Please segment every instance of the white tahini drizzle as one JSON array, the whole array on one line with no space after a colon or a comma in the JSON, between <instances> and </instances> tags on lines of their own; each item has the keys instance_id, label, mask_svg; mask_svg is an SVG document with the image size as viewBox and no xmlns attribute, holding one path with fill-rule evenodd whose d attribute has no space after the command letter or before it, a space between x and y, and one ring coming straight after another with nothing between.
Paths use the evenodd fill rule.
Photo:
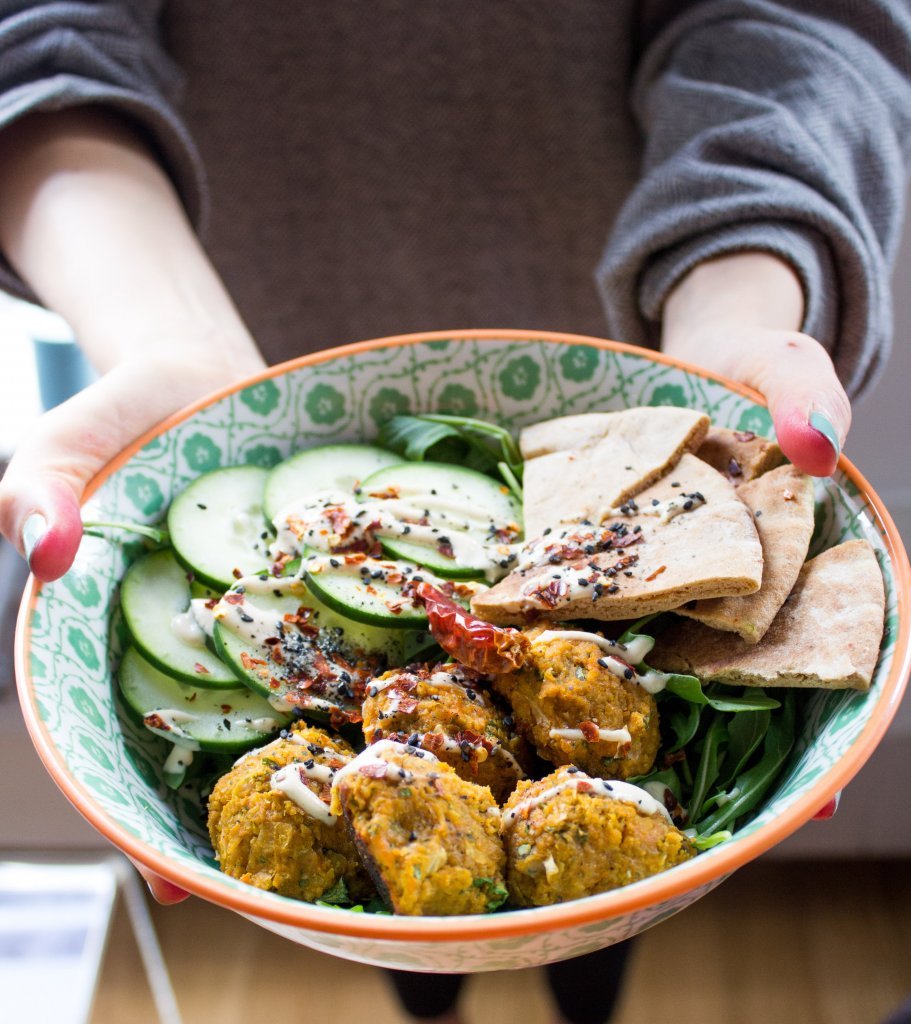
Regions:
<instances>
[{"instance_id":1,"label":"white tahini drizzle","mask_svg":"<svg viewBox=\"0 0 911 1024\"><path fill-rule=\"evenodd\" d=\"M632 738L628 729L625 727L617 729L606 729L598 728L597 733L599 742L631 743ZM563 738L571 740L586 740L585 734L578 728L551 728L549 732L549 738Z\"/></svg>"},{"instance_id":2,"label":"white tahini drizzle","mask_svg":"<svg viewBox=\"0 0 911 1024\"><path fill-rule=\"evenodd\" d=\"M536 644L561 639L587 641L597 644L607 654L598 661L613 674L636 683L650 694L656 694L666 687L668 677L663 673L652 670L641 674L633 668L631 677L627 675L631 667L640 664L652 649L655 642L652 638L644 635L637 635L626 645L591 632L576 630L545 630L532 641ZM621 659L612 655L619 655Z\"/></svg>"},{"instance_id":3,"label":"white tahini drizzle","mask_svg":"<svg viewBox=\"0 0 911 1024\"><path fill-rule=\"evenodd\" d=\"M175 637L188 645L199 648L205 648L206 633L198 621L192 609L188 609L173 616L171 620L171 630Z\"/></svg>"},{"instance_id":4,"label":"white tahini drizzle","mask_svg":"<svg viewBox=\"0 0 911 1024\"><path fill-rule=\"evenodd\" d=\"M669 823L674 824L667 809L644 789L627 782L590 777L580 772L571 774L567 772L557 784L525 799L503 814L503 821L508 826L512 825L518 818L534 808L553 799L564 791L582 789L588 796L613 799L634 805L646 814L660 813Z\"/></svg>"},{"instance_id":5,"label":"white tahini drizzle","mask_svg":"<svg viewBox=\"0 0 911 1024\"><path fill-rule=\"evenodd\" d=\"M335 770L327 766L310 761L306 763L293 762L276 771L271 777L270 788L281 793L291 800L309 816L327 825L335 825L337 817L312 789L306 783L305 779L315 779L321 782L332 782L336 774Z\"/></svg>"},{"instance_id":6,"label":"white tahini drizzle","mask_svg":"<svg viewBox=\"0 0 911 1024\"><path fill-rule=\"evenodd\" d=\"M192 748L184 743L174 743L171 750L164 763L163 769L166 774L175 774L189 767L193 763L194 752L196 748Z\"/></svg>"},{"instance_id":7,"label":"white tahini drizzle","mask_svg":"<svg viewBox=\"0 0 911 1024\"><path fill-rule=\"evenodd\" d=\"M390 740L381 740L368 747L336 772L333 786L337 786L343 778L355 773L365 766L373 771L383 767L385 773L376 777L387 779L407 779L413 777L411 773L382 757L382 753L393 754L409 754L433 762L439 761L430 751L421 750Z\"/></svg>"},{"instance_id":8,"label":"white tahini drizzle","mask_svg":"<svg viewBox=\"0 0 911 1024\"><path fill-rule=\"evenodd\" d=\"M443 497L421 493L404 497L369 497L361 502L342 492L324 491L303 501L297 501L282 510L273 520L277 535L271 550L273 557L300 555L304 546L329 554L358 540L370 545L375 538L395 538L408 543L439 550L446 545L451 549L454 565L479 566L491 583L505 576L514 563L519 545L481 539L501 531L517 532L515 524L498 523L468 506ZM344 523L344 541L337 532L339 523Z\"/></svg>"},{"instance_id":9,"label":"white tahini drizzle","mask_svg":"<svg viewBox=\"0 0 911 1024\"><path fill-rule=\"evenodd\" d=\"M149 730L174 742L190 750L199 750L199 743L182 727L187 724L198 720L200 716L178 709L155 709L144 716L143 723Z\"/></svg>"}]
</instances>

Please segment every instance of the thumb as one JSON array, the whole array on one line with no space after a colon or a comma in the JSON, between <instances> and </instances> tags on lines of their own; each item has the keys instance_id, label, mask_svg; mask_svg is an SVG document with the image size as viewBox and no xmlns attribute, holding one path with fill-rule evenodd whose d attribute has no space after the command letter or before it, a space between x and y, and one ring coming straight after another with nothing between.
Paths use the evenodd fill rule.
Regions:
<instances>
[{"instance_id":1,"label":"thumb","mask_svg":"<svg viewBox=\"0 0 911 1024\"><path fill-rule=\"evenodd\" d=\"M786 457L799 469L813 476L827 476L833 472L851 424L850 402L838 379L829 355L815 339L799 333L776 332L777 337L763 340L761 344L761 361L757 352L753 372L740 377L744 382L760 391L768 402L779 444Z\"/></svg>"},{"instance_id":2,"label":"thumb","mask_svg":"<svg viewBox=\"0 0 911 1024\"><path fill-rule=\"evenodd\" d=\"M198 384L186 394L173 367L136 362L123 364L77 395L39 418L28 437L19 446L0 483L0 530L25 556L34 575L44 581L54 580L66 572L74 560L82 535L80 504L86 484L126 445L188 401L208 389Z\"/></svg>"}]
</instances>

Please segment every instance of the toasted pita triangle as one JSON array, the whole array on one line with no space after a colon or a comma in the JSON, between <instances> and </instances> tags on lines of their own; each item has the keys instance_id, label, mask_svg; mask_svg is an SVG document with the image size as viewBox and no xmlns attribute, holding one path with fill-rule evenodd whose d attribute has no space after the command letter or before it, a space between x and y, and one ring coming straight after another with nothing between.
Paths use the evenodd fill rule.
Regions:
<instances>
[{"instance_id":1,"label":"toasted pita triangle","mask_svg":"<svg viewBox=\"0 0 911 1024\"><path fill-rule=\"evenodd\" d=\"M524 471L524 509L526 537L540 536L545 528L586 519L599 523L611 508L640 492L674 466L684 452L698 449L711 425L708 417L695 411L673 407L641 407L613 413L597 413L563 417L533 425L523 431L519 442L526 460Z\"/></svg>"},{"instance_id":2,"label":"toasted pita triangle","mask_svg":"<svg viewBox=\"0 0 911 1024\"><path fill-rule=\"evenodd\" d=\"M762 638L793 588L806 557L814 526L814 497L812 479L790 465L784 465L736 488L737 493L753 514L763 553L763 576L760 590L752 595L701 600L677 610L679 614L703 623L715 629L738 633L746 642L755 643Z\"/></svg>"},{"instance_id":3,"label":"toasted pita triangle","mask_svg":"<svg viewBox=\"0 0 911 1024\"><path fill-rule=\"evenodd\" d=\"M472 608L477 615L496 623L518 623L533 615L554 620L585 618L608 621L634 618L656 611L676 608L692 599L754 593L759 589L762 572L762 551L752 515L732 486L721 475L694 456L685 453L669 477L653 485L634 500L641 511L628 517L617 513L608 522L620 521L628 529L627 541L638 527L642 542L582 558L563 565L548 564L523 571L517 570L493 587L473 597ZM684 506L690 494L697 492L705 498L705 503L692 502L693 508L666 521L649 513L654 499L658 513L672 500ZM533 592L550 585L555 575L568 582L569 591L549 604ZM559 547L562 533L572 532L572 525L545 537ZM577 586L578 578L589 578L588 587ZM592 578L601 585L597 596ZM592 565L605 572L594 573Z\"/></svg>"},{"instance_id":4,"label":"toasted pita triangle","mask_svg":"<svg viewBox=\"0 0 911 1024\"><path fill-rule=\"evenodd\" d=\"M791 594L761 641L754 645L696 623L678 621L662 632L648 662L662 670L690 672L706 682L777 687L808 687L869 689L878 656L884 620L884 588L881 572L871 545L863 539L840 544L805 563Z\"/></svg>"},{"instance_id":5,"label":"toasted pita triangle","mask_svg":"<svg viewBox=\"0 0 911 1024\"><path fill-rule=\"evenodd\" d=\"M786 460L777 443L748 431L736 431L712 425L709 429L705 439L696 453L698 457L723 474L736 485L750 481L781 465Z\"/></svg>"}]
</instances>

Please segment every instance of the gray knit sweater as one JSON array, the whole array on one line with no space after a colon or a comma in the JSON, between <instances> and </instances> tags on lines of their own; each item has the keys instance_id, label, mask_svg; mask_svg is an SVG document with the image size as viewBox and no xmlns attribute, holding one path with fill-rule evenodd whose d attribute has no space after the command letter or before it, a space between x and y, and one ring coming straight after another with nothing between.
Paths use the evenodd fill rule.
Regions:
<instances>
[{"instance_id":1,"label":"gray knit sweater","mask_svg":"<svg viewBox=\"0 0 911 1024\"><path fill-rule=\"evenodd\" d=\"M901 0L560 0L318 2L278 0L139 0L0 0L0 127L32 110L98 102L117 109L148 133L246 319L270 361L364 337L422 329L491 326L576 330L654 346L665 295L688 268L712 255L751 249L775 252L796 266L808 297L805 329L827 345L850 392L868 385L888 352L891 327L889 267L896 252L911 131L911 10ZM23 295L29 289L4 265L1 284Z\"/></svg>"}]
</instances>

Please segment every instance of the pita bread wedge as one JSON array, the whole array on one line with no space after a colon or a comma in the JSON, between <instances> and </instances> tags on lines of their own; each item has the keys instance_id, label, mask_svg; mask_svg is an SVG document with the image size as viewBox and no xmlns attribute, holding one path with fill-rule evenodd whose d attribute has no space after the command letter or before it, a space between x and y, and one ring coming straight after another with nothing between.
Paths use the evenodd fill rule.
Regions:
<instances>
[{"instance_id":1,"label":"pita bread wedge","mask_svg":"<svg viewBox=\"0 0 911 1024\"><path fill-rule=\"evenodd\" d=\"M790 465L783 465L739 487L736 492L753 514L763 553L763 576L760 590L752 595L701 600L677 609L677 613L716 629L736 633L749 643L757 643L766 632L795 584L806 557L814 526L814 497L812 479Z\"/></svg>"},{"instance_id":2,"label":"pita bread wedge","mask_svg":"<svg viewBox=\"0 0 911 1024\"><path fill-rule=\"evenodd\" d=\"M526 537L539 536L545 528L586 519L599 523L610 508L635 495L674 466L684 452L696 450L702 442L710 425L708 417L695 411L671 407L642 408L613 413L584 414L547 421L524 429L520 442L526 461L524 471L524 509Z\"/></svg>"},{"instance_id":3,"label":"pita bread wedge","mask_svg":"<svg viewBox=\"0 0 911 1024\"><path fill-rule=\"evenodd\" d=\"M705 682L777 687L808 687L869 689L876 663L884 625L884 589L881 571L870 543L857 539L830 549L804 564L794 589L762 640L754 645L696 623L678 621L662 632L648 662L666 671L683 671L696 675Z\"/></svg>"},{"instance_id":4,"label":"pita bread wedge","mask_svg":"<svg viewBox=\"0 0 911 1024\"><path fill-rule=\"evenodd\" d=\"M636 618L654 611L676 608L692 599L748 594L759 590L762 573L762 551L751 513L725 478L691 454L684 454L672 473L617 510L603 527L581 524L568 525L528 544L516 570L493 587L473 597L472 611L494 623L521 623L534 616L554 620L585 618L607 621Z\"/></svg>"},{"instance_id":5,"label":"pita bread wedge","mask_svg":"<svg viewBox=\"0 0 911 1024\"><path fill-rule=\"evenodd\" d=\"M736 485L750 481L783 464L786 460L777 443L748 431L737 431L713 425L696 453L698 457L723 474Z\"/></svg>"}]
</instances>

